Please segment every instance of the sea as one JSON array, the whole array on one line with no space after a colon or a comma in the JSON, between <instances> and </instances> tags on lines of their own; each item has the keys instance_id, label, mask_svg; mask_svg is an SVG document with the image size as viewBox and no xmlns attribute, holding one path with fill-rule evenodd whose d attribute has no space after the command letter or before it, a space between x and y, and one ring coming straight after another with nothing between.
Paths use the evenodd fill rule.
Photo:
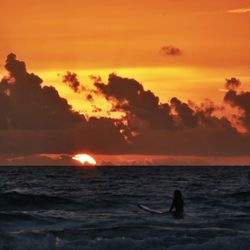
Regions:
<instances>
[{"instance_id":1,"label":"sea","mask_svg":"<svg viewBox=\"0 0 250 250\"><path fill-rule=\"evenodd\" d=\"M47 166L33 167L0 167L0 250L43 250L83 250L166 250L250 250L250 167L216 167L154 166L146 167L138 166L83 167L77 166L51 167ZM142 204L151 208L163 210L169 208L176 188L182 191L183 196L185 213L183 218L176 218L169 214L153 214L139 208L137 204Z\"/></svg>"}]
</instances>

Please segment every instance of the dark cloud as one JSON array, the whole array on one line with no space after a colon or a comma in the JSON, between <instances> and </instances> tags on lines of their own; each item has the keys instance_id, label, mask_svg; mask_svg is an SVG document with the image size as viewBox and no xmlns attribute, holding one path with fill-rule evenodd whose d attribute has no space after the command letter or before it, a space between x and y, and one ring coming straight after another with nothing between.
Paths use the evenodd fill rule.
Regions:
<instances>
[{"instance_id":1,"label":"dark cloud","mask_svg":"<svg viewBox=\"0 0 250 250\"><path fill-rule=\"evenodd\" d=\"M70 87L75 93L83 93L85 97L85 99L89 101L89 102L93 102L94 100L94 95L96 95L97 94L95 90L89 88L89 87L81 85L78 79L78 77L76 73L68 71L63 77L63 83L64 83ZM102 79L100 77L90 76L90 79L97 82L98 81Z\"/></svg>"},{"instance_id":2,"label":"dark cloud","mask_svg":"<svg viewBox=\"0 0 250 250\"><path fill-rule=\"evenodd\" d=\"M109 100L113 102L113 110L117 111L121 111L126 114L122 122L117 120L117 125L121 132L129 143L129 150L134 153L149 154L158 154L201 155L244 155L250 153L249 146L250 146L249 135L242 135L235 129L227 118L222 115L220 119L213 114L217 111L223 112L223 108L215 106L211 101L207 101L198 106L192 103L184 103L175 97L171 99L170 104L160 103L159 98L150 91L146 91L140 83L133 79L123 78L111 73L107 84L99 82L95 84L99 91ZM235 149L236 144L239 148ZM230 140L233 144L227 142Z\"/></svg>"},{"instance_id":3,"label":"dark cloud","mask_svg":"<svg viewBox=\"0 0 250 250\"><path fill-rule=\"evenodd\" d=\"M107 118L90 118L89 122L82 126L72 128L54 129L46 130L48 129L31 130L25 129L12 129L6 132L6 130L0 130L0 152L7 154L13 153L18 154L44 154L48 153L57 154L65 153L74 154L78 152L91 152L109 154L115 154L128 152L127 145L123 137L114 125L112 120Z\"/></svg>"},{"instance_id":4,"label":"dark cloud","mask_svg":"<svg viewBox=\"0 0 250 250\"><path fill-rule=\"evenodd\" d=\"M89 94L86 96L86 99L91 102L95 101L94 100L93 95Z\"/></svg>"},{"instance_id":5,"label":"dark cloud","mask_svg":"<svg viewBox=\"0 0 250 250\"><path fill-rule=\"evenodd\" d=\"M201 106L197 106L182 102L177 97L171 98L170 105L167 103L160 103L159 98L156 96L149 90L144 90L143 86L134 79L123 78L111 73L109 77L107 85L98 81L95 85L98 89L107 99L112 101L114 111L123 111L126 115L127 123L121 129L126 129L133 127L132 131L135 131L135 127L142 127L142 121L146 123L151 129L159 129L174 130L184 128L189 128L203 126L223 126L230 127L230 122L226 123L225 117L220 119L213 116L213 112L218 109L212 102L203 103Z\"/></svg>"},{"instance_id":6,"label":"dark cloud","mask_svg":"<svg viewBox=\"0 0 250 250\"><path fill-rule=\"evenodd\" d=\"M220 106L215 105L213 102L207 99L202 103L200 105L196 105L190 101L187 103L182 103L180 100L178 104L178 109L174 108L177 112L179 118L181 118L182 123L182 127L191 128L201 128L212 129L217 128L229 130L234 130L231 123L230 122L226 117L221 115L220 119L213 114L217 112L223 113L224 109L224 108Z\"/></svg>"},{"instance_id":7,"label":"dark cloud","mask_svg":"<svg viewBox=\"0 0 250 250\"><path fill-rule=\"evenodd\" d=\"M163 46L161 49L161 53L166 56L179 56L183 54L183 52L178 48L171 45L167 46Z\"/></svg>"},{"instance_id":8,"label":"dark cloud","mask_svg":"<svg viewBox=\"0 0 250 250\"><path fill-rule=\"evenodd\" d=\"M240 80L236 78L232 77L234 78L226 79L226 81L225 85L226 89L232 90L236 90L241 84Z\"/></svg>"},{"instance_id":9,"label":"dark cloud","mask_svg":"<svg viewBox=\"0 0 250 250\"><path fill-rule=\"evenodd\" d=\"M124 140L118 129L111 120L104 118L92 118L88 121L80 114L72 110L72 108L64 98L60 97L55 87L41 86L42 80L37 76L31 73L28 73L24 62L17 60L15 54L11 54L7 57L6 64L6 68L9 72L9 76L2 79L0 83L0 153L20 153L24 154L53 153L72 153L81 150L87 149L96 152L103 151L107 153L116 152L118 149L123 151L123 146Z\"/></svg>"},{"instance_id":10,"label":"dark cloud","mask_svg":"<svg viewBox=\"0 0 250 250\"><path fill-rule=\"evenodd\" d=\"M175 97L173 98L172 98L170 102L172 106L177 113L178 114L179 122L180 123L186 127L195 127L197 126L198 118L194 110L191 109L186 103L182 103L180 100Z\"/></svg>"},{"instance_id":11,"label":"dark cloud","mask_svg":"<svg viewBox=\"0 0 250 250\"><path fill-rule=\"evenodd\" d=\"M243 110L243 114L241 114L236 117L243 125L245 127L249 130L250 128L250 92L247 91L237 92L237 89L240 85L240 81L232 77L233 81L231 80L229 86L227 80L228 89L229 89L227 93L225 94L224 99L225 102L230 104L233 107L239 108L242 112Z\"/></svg>"},{"instance_id":12,"label":"dark cloud","mask_svg":"<svg viewBox=\"0 0 250 250\"><path fill-rule=\"evenodd\" d=\"M143 154L158 154L177 155L210 156L242 156L250 154L250 138L249 134L242 135L232 128L229 129L224 127L206 127L208 128L199 127L197 128L192 128L172 131L166 130L148 130L142 135L135 138L131 147L133 147L132 151Z\"/></svg>"},{"instance_id":13,"label":"dark cloud","mask_svg":"<svg viewBox=\"0 0 250 250\"><path fill-rule=\"evenodd\" d=\"M0 102L1 106L0 123L1 128L32 129L41 129L64 128L75 126L80 123L85 122L85 118L79 114L73 111L71 107L65 99L60 97L57 91L54 87L41 87L42 79L32 73L28 73L24 62L17 60L15 54L10 54L7 58L5 67L9 73L9 77L3 78L0 82Z\"/></svg>"},{"instance_id":14,"label":"dark cloud","mask_svg":"<svg viewBox=\"0 0 250 250\"><path fill-rule=\"evenodd\" d=\"M91 117L88 122L86 130L86 140L88 143L86 150L90 150L97 153L102 153L105 151L106 154L118 154L119 152L124 153L128 151L128 146L122 135L118 129L114 124L114 120L110 118L99 118Z\"/></svg>"},{"instance_id":15,"label":"dark cloud","mask_svg":"<svg viewBox=\"0 0 250 250\"><path fill-rule=\"evenodd\" d=\"M72 73L68 71L63 77L63 82L69 86L74 92L79 93L81 92L82 88L79 81L78 80L77 75L76 73Z\"/></svg>"},{"instance_id":16,"label":"dark cloud","mask_svg":"<svg viewBox=\"0 0 250 250\"><path fill-rule=\"evenodd\" d=\"M161 103L158 97L150 90L145 90L142 84L133 79L124 78L111 73L107 83L103 83L100 77L93 77L95 89L86 89L85 93L88 100L92 102L92 106L97 109L93 95L103 95L112 105L112 111L118 111L123 113L123 117L119 119L89 117L89 120L73 110L66 100L60 96L54 87L41 87L42 79L34 74L27 72L25 63L16 59L15 54L10 54L6 61L6 68L9 74L0 81L0 154L21 154L25 155L54 153L55 154L72 154L80 152L91 152L101 154L154 154L216 156L250 155L250 133L242 134L235 129L227 118L223 116L224 109L215 105L211 102L207 101L199 105L190 102L184 103L176 97L171 98L170 103ZM250 129L250 92L239 92L240 81L234 77L226 81L227 92L224 99L227 103L242 110L243 115L239 117L246 127ZM68 74L69 85L77 92L82 90L79 82L75 73ZM221 112L220 118L214 115L217 110ZM43 161L47 161L46 156Z\"/></svg>"},{"instance_id":17,"label":"dark cloud","mask_svg":"<svg viewBox=\"0 0 250 250\"><path fill-rule=\"evenodd\" d=\"M10 102L9 96L4 93L1 93L1 90L0 92L0 129L4 129L8 128L10 120L9 119L9 111L11 107Z\"/></svg>"},{"instance_id":18,"label":"dark cloud","mask_svg":"<svg viewBox=\"0 0 250 250\"><path fill-rule=\"evenodd\" d=\"M95 82L95 85L100 92L109 100L114 101L113 111L121 111L126 113L127 117L133 118L133 117L144 121L149 124L152 128L161 129L167 128L169 129L173 128L173 121L172 117L170 113L170 106L167 104L161 104L158 97L154 95L154 93L149 90L144 90L143 85L133 79L123 78L118 76L114 74L111 74L108 79L108 83L106 84L99 82Z\"/></svg>"}]
</instances>

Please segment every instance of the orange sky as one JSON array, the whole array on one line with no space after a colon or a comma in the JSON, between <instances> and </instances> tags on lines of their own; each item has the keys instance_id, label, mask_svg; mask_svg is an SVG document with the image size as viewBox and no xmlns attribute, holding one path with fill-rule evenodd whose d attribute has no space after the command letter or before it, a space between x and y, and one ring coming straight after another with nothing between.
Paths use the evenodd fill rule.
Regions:
<instances>
[{"instance_id":1,"label":"orange sky","mask_svg":"<svg viewBox=\"0 0 250 250\"><path fill-rule=\"evenodd\" d=\"M24 60L28 66L29 71L34 72L41 76L48 85L53 84L59 91L77 110L90 110L87 104L82 101L82 96L75 94L61 83L61 75L70 70L78 73L82 82L89 84L92 82L88 79L89 74L101 75L105 80L110 72L116 72L123 76L134 78L143 83L146 89L152 89L164 102L175 96L185 101L189 99L199 102L208 97L218 102L224 94L218 91L223 85L227 77L238 77L243 81L245 89L250 89L249 57L250 47L250 0L223 0L214 2L209 0L159 0L155 1L143 0L135 2L130 0L83 1L79 0L63 1L43 1L29 0L19 1L15 0L1 3L0 27L1 31L1 48L0 52L1 70L6 56L10 51L16 53L20 59ZM160 51L162 47L172 45L184 52L181 56L165 56Z\"/></svg>"}]
</instances>

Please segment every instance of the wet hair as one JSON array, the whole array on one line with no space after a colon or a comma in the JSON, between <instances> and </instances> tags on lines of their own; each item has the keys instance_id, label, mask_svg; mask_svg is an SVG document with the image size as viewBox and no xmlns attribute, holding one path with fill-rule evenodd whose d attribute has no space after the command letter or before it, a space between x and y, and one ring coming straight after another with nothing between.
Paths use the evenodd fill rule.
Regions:
<instances>
[{"instance_id":1,"label":"wet hair","mask_svg":"<svg viewBox=\"0 0 250 250\"><path fill-rule=\"evenodd\" d=\"M182 194L180 190L175 190L174 194L174 198L178 199L182 199Z\"/></svg>"}]
</instances>

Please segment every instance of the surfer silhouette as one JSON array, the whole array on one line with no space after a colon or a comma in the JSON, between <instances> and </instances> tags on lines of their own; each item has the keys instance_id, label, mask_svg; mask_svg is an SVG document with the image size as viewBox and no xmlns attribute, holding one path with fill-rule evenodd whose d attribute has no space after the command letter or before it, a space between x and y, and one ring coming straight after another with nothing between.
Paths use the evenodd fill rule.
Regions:
<instances>
[{"instance_id":1,"label":"surfer silhouette","mask_svg":"<svg viewBox=\"0 0 250 250\"><path fill-rule=\"evenodd\" d=\"M174 196L171 206L169 210L169 212L172 212L175 217L181 217L183 216L184 208L184 204L181 191L179 190L175 190L174 195Z\"/></svg>"},{"instance_id":2,"label":"surfer silhouette","mask_svg":"<svg viewBox=\"0 0 250 250\"><path fill-rule=\"evenodd\" d=\"M162 210L153 209L147 206L140 204L137 205L139 208L145 211L156 214L166 214L170 213L176 218L182 218L184 215L184 204L181 191L179 190L175 190L174 195L174 196L170 209Z\"/></svg>"}]
</instances>

